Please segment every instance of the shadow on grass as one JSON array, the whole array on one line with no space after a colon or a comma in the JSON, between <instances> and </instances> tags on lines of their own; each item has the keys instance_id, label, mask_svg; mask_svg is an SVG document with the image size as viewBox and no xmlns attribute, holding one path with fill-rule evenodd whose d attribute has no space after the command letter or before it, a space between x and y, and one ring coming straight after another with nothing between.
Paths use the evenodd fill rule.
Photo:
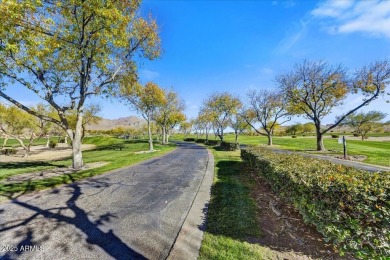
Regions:
<instances>
[{"instance_id":1,"label":"shadow on grass","mask_svg":"<svg viewBox=\"0 0 390 260\"><path fill-rule=\"evenodd\" d=\"M64 165L53 164L53 162L36 161L32 161L30 162L0 162L0 168L3 169L18 169L23 168L42 167L47 166L58 167L62 168L68 166Z\"/></svg>"},{"instance_id":2,"label":"shadow on grass","mask_svg":"<svg viewBox=\"0 0 390 260\"><path fill-rule=\"evenodd\" d=\"M208 217L206 225L206 231L215 235L221 235L230 237L235 239L242 240L250 236L255 236L259 235L259 228L256 221L256 206L250 195L250 189L240 181L240 174L243 168L242 162L238 161L223 160L216 163L216 175L218 179L214 184L212 188L212 194L210 202L208 206ZM204 230L204 223L198 227Z\"/></svg>"},{"instance_id":3,"label":"shadow on grass","mask_svg":"<svg viewBox=\"0 0 390 260\"><path fill-rule=\"evenodd\" d=\"M114 233L112 229L105 231L104 224L111 222L111 218L117 218L114 214L108 212L99 216L93 216L80 206L77 205L77 201L83 193L81 187L76 182L66 187L68 189L60 194L58 190L53 190L52 193L68 199L63 202L59 201L54 207L45 208L41 208L29 201L21 200L17 197L10 202L13 206L1 210L0 214L6 213L15 215L15 212L7 212L19 207L28 210L29 214L24 214L19 219L16 217L0 223L0 236L8 237L12 236L12 241L8 241L16 244L16 248L27 247L52 245L56 248L42 248L48 252L57 250L58 252L51 255L60 255L68 258L81 257L77 252L71 252L75 246L84 247L83 251L87 252L93 250L93 246L97 246L114 259L146 259L145 257L131 248L126 244ZM5 255L0 255L0 259L18 259L24 254L30 253L34 257L35 252L31 252L20 250L6 252ZM110 183L91 180L82 184L85 186L101 187L106 188L110 186ZM62 240L52 234L59 234L59 230L69 230L69 226L79 232L68 232Z\"/></svg>"}]
</instances>

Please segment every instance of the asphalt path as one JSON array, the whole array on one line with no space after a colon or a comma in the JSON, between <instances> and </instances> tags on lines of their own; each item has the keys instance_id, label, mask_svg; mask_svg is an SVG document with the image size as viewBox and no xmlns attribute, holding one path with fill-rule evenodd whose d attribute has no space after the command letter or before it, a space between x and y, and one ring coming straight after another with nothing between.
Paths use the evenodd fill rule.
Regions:
<instances>
[{"instance_id":1,"label":"asphalt path","mask_svg":"<svg viewBox=\"0 0 390 260\"><path fill-rule=\"evenodd\" d=\"M189 143L179 143L178 149L164 156L146 161L133 167L129 167L53 189L23 196L0 204L0 259L7 259L165 259L169 253L193 202L205 172L208 160L208 154L205 148Z\"/></svg>"}]
</instances>

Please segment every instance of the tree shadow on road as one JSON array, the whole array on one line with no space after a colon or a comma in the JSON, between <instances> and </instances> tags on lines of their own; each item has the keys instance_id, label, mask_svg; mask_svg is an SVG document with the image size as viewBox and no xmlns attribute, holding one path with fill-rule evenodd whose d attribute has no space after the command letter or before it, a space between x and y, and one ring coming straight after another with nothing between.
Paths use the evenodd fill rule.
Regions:
<instances>
[{"instance_id":1,"label":"tree shadow on road","mask_svg":"<svg viewBox=\"0 0 390 260\"><path fill-rule=\"evenodd\" d=\"M4 223L0 223L0 236L11 235L12 239L15 243L15 248L19 249L23 246L39 246L50 240L54 243L60 242L60 244L56 244L55 248L45 248L42 250L62 250L57 254L65 257L70 252L72 245L82 243L84 244L86 251L91 250L95 245L115 259L146 259L143 255L135 251L122 241L111 229L107 231L103 231L104 224L110 221L117 216L109 212L99 216L95 221L91 221L92 216L81 207L77 205L77 199L83 194L79 184L75 183L67 186L70 191L70 196L63 206L54 207L45 209L32 204L24 199L14 198L10 203L19 206L32 212L29 217L9 221ZM56 238L50 236L56 229L62 230L70 225L78 231L70 237ZM0 257L2 259L16 259L26 252L19 250L15 251L11 251ZM83 182L83 185L92 185L95 187L108 187L108 183L91 180L87 182ZM7 208L0 210L0 215L7 213ZM69 255L69 257L84 257L81 255ZM53 190L51 194L56 194L57 190Z\"/></svg>"}]
</instances>

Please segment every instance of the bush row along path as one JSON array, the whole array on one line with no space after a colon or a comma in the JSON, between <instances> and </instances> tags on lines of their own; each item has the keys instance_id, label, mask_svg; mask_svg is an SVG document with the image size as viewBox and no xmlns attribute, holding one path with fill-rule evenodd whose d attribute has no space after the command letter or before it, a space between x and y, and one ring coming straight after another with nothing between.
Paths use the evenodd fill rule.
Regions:
<instances>
[{"instance_id":1,"label":"bush row along path","mask_svg":"<svg viewBox=\"0 0 390 260\"><path fill-rule=\"evenodd\" d=\"M327 160L335 164L339 164L347 166L356 168L362 170L372 172L390 172L390 167L375 165L359 162L354 161L335 158L329 156L317 154L312 154L281 149L271 147L270 149L275 152L278 153L285 153L289 154L294 153L307 157L310 157L323 160ZM245 149L246 145L240 145L241 149ZM390 157L389 159L389 166L390 164Z\"/></svg>"},{"instance_id":2,"label":"bush row along path","mask_svg":"<svg viewBox=\"0 0 390 260\"><path fill-rule=\"evenodd\" d=\"M176 150L164 156L146 161L134 166L121 169L109 173L57 188L23 196L0 204L0 259L163 259L167 257L186 217L203 178L208 160L208 153L205 148L189 143L181 143Z\"/></svg>"}]
</instances>

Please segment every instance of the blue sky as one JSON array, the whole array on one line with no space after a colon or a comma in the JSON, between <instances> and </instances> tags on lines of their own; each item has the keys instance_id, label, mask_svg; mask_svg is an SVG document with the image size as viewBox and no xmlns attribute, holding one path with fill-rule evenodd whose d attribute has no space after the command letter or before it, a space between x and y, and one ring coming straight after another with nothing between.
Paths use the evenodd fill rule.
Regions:
<instances>
[{"instance_id":1,"label":"blue sky","mask_svg":"<svg viewBox=\"0 0 390 260\"><path fill-rule=\"evenodd\" d=\"M202 102L210 93L217 91L229 91L244 98L249 89L269 89L277 87L274 81L275 75L292 70L295 63L308 59L322 59L334 65L341 64L353 71L378 59L390 58L390 1L363 1L359 2L343 0L333 1L221 1L179 1L149 0L142 3L141 13L146 16L150 11L160 27L160 34L164 51L161 57L154 61L143 61L139 66L141 82L153 81L165 88L174 88L186 102L186 112L189 117L195 117ZM101 115L106 118L116 118L136 114L118 101L101 101L103 108ZM349 97L344 106L325 119L322 123L330 123L334 121L334 117L360 101L360 96ZM390 105L385 102L384 98L380 98L363 110L379 109L390 114ZM34 97L29 95L22 98L25 102L35 102Z\"/></svg>"},{"instance_id":2,"label":"blue sky","mask_svg":"<svg viewBox=\"0 0 390 260\"><path fill-rule=\"evenodd\" d=\"M277 74L290 71L296 63L306 59L323 59L332 64L342 64L352 71L377 59L390 57L390 2L368 1L364 2L340 1L333 2L323 1L318 2L310 1L144 1L142 11L144 13L151 12L159 24L164 52L160 59L152 62L145 62L140 69L142 81L152 80L164 87L173 87L186 101L186 111L189 116L195 117L199 107L207 95L215 91L228 91L239 95L244 99L249 89L277 88L274 79ZM335 115L359 102L361 96L352 96L346 100L344 107L325 119L323 123L332 123ZM390 106L382 97L364 110L386 109L390 115Z\"/></svg>"}]
</instances>

